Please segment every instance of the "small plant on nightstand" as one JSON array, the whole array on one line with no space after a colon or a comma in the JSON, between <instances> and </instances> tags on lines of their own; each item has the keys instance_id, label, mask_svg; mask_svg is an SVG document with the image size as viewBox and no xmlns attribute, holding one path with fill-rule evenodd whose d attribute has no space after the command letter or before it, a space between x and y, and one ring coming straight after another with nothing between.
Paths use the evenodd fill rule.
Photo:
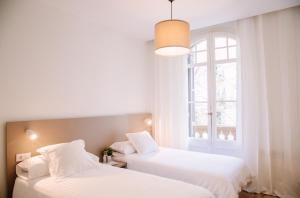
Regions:
<instances>
[{"instance_id":1,"label":"small plant on nightstand","mask_svg":"<svg viewBox=\"0 0 300 198\"><path fill-rule=\"evenodd\" d=\"M103 154L103 163L107 163L111 160L113 152L113 150L109 147L108 147L104 149Z\"/></svg>"}]
</instances>

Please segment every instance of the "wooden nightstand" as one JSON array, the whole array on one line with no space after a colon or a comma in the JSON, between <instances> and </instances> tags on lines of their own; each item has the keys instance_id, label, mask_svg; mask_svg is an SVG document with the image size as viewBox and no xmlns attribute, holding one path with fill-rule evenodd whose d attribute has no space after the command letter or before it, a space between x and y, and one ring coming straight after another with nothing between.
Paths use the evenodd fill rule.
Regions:
<instances>
[{"instance_id":1,"label":"wooden nightstand","mask_svg":"<svg viewBox=\"0 0 300 198\"><path fill-rule=\"evenodd\" d=\"M120 168L127 168L127 163L126 162L114 161L110 161L109 163L105 163L105 164Z\"/></svg>"}]
</instances>

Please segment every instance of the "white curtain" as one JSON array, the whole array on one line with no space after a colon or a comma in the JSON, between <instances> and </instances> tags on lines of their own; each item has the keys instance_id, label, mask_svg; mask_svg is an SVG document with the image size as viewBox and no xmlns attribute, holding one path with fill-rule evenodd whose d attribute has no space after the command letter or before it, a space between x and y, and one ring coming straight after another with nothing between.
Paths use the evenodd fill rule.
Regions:
<instances>
[{"instance_id":1,"label":"white curtain","mask_svg":"<svg viewBox=\"0 0 300 198\"><path fill-rule=\"evenodd\" d=\"M186 56L174 57L169 57L155 56L155 71L154 104L154 135L157 142L162 146L185 149L187 145L188 129L188 81L187 64L187 60Z\"/></svg>"},{"instance_id":2,"label":"white curtain","mask_svg":"<svg viewBox=\"0 0 300 198\"><path fill-rule=\"evenodd\" d=\"M242 20L237 22L238 35L240 39L241 51L242 106L242 123L244 154L244 158L255 176L255 180L252 185L248 190L252 191L278 195L285 198L292 197L300 197L300 105L300 6L288 9Z\"/></svg>"}]
</instances>

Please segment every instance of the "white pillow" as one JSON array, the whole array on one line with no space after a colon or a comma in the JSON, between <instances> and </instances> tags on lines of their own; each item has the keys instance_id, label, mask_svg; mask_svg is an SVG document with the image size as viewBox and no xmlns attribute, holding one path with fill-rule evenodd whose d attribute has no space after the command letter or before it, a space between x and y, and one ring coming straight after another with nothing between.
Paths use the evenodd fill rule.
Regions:
<instances>
[{"instance_id":1,"label":"white pillow","mask_svg":"<svg viewBox=\"0 0 300 198\"><path fill-rule=\"evenodd\" d=\"M49 153L59 148L64 145L69 144L67 143L60 143L58 144L49 145L42 147L38 148L36 151L45 157L46 157L47 160L48 157L48 153ZM79 140L75 140L71 142L76 142L80 143L83 147L85 147L85 143L84 140L78 139Z\"/></svg>"},{"instance_id":2,"label":"white pillow","mask_svg":"<svg viewBox=\"0 0 300 198\"><path fill-rule=\"evenodd\" d=\"M40 155L37 156L33 157L32 157L21 162L16 166L16 172L18 176L26 180L34 179L40 177L49 175L49 170L48 163L44 156Z\"/></svg>"},{"instance_id":3,"label":"white pillow","mask_svg":"<svg viewBox=\"0 0 300 198\"><path fill-rule=\"evenodd\" d=\"M38 148L36 151L44 156L46 160L48 160L47 158L47 154L66 144L68 143L60 143L58 144L49 145L42 147ZM99 157L91 153L87 152L90 157L95 161L99 162ZM77 139L79 140L75 140L72 142L79 142L84 148L85 146L85 141L81 139Z\"/></svg>"},{"instance_id":4,"label":"white pillow","mask_svg":"<svg viewBox=\"0 0 300 198\"><path fill-rule=\"evenodd\" d=\"M156 143L151 136L147 131L142 131L144 132L132 133L127 133L126 135L128 139L132 144L139 154L145 154L154 152L158 151L158 147Z\"/></svg>"},{"instance_id":5,"label":"white pillow","mask_svg":"<svg viewBox=\"0 0 300 198\"><path fill-rule=\"evenodd\" d=\"M99 163L99 157L91 153L87 152L88 156L93 160L94 160L94 161Z\"/></svg>"},{"instance_id":6,"label":"white pillow","mask_svg":"<svg viewBox=\"0 0 300 198\"><path fill-rule=\"evenodd\" d=\"M58 177L65 177L70 176L74 174L79 173L88 169L97 167L97 162L89 156L87 152L85 151L84 147L80 141L72 141L74 142L67 143L52 151L47 154L49 159L49 171L51 176Z\"/></svg>"},{"instance_id":7,"label":"white pillow","mask_svg":"<svg viewBox=\"0 0 300 198\"><path fill-rule=\"evenodd\" d=\"M113 150L126 155L127 154L131 154L136 152L136 151L132 144L128 141L124 141L122 142L116 142L111 145L110 148L113 149Z\"/></svg>"}]
</instances>

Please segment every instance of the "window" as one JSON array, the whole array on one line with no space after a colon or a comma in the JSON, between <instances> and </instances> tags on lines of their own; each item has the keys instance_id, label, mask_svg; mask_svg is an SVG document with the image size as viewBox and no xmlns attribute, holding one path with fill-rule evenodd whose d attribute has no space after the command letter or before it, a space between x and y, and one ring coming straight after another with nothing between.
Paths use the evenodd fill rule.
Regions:
<instances>
[{"instance_id":1,"label":"window","mask_svg":"<svg viewBox=\"0 0 300 198\"><path fill-rule=\"evenodd\" d=\"M234 35L227 33L210 33L202 38L191 47L191 53L189 57L189 69L188 73L189 77L189 119L190 137L194 140L198 140L197 145L213 148L240 144L241 135L238 124L238 114L239 72L238 65L239 61L238 52L238 42Z\"/></svg>"}]
</instances>

